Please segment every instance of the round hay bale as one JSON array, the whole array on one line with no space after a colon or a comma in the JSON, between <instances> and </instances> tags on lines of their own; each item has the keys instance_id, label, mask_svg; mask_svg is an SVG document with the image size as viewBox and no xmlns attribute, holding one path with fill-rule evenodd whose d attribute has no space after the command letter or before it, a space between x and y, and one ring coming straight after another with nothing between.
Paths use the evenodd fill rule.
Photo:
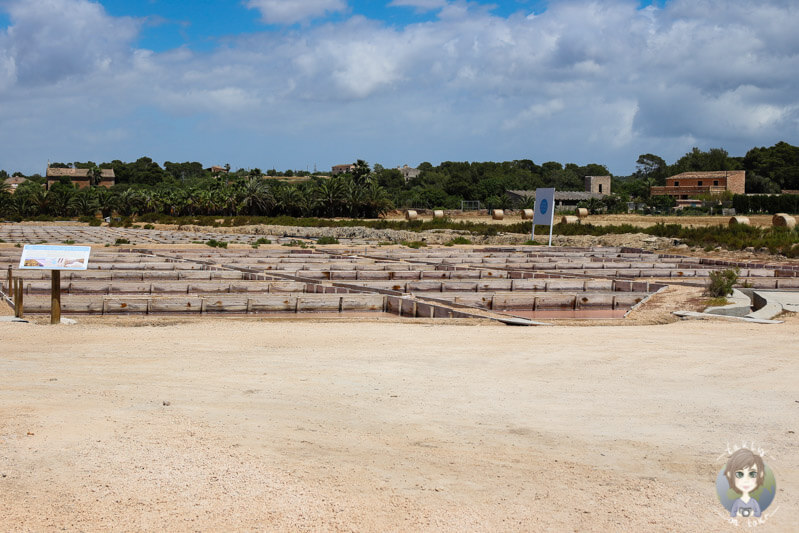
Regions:
<instances>
[{"instance_id":1,"label":"round hay bale","mask_svg":"<svg viewBox=\"0 0 799 533\"><path fill-rule=\"evenodd\" d=\"M503 220L504 218L504 210L500 209L496 209L492 210L492 219L495 220Z\"/></svg>"},{"instance_id":2,"label":"round hay bale","mask_svg":"<svg viewBox=\"0 0 799 533\"><path fill-rule=\"evenodd\" d=\"M406 220L416 220L418 217L418 213L414 210L409 210L407 211L406 212Z\"/></svg>"},{"instance_id":3,"label":"round hay bale","mask_svg":"<svg viewBox=\"0 0 799 533\"><path fill-rule=\"evenodd\" d=\"M579 218L580 217L567 215L568 216L563 216L561 219L561 223L564 224L576 224L580 222Z\"/></svg>"},{"instance_id":4,"label":"round hay bale","mask_svg":"<svg viewBox=\"0 0 799 533\"><path fill-rule=\"evenodd\" d=\"M796 219L788 214L782 213L778 213L773 216L772 221L772 225L776 227L785 227L792 230L796 225Z\"/></svg>"},{"instance_id":5,"label":"round hay bale","mask_svg":"<svg viewBox=\"0 0 799 533\"><path fill-rule=\"evenodd\" d=\"M728 224L729 226L740 225L750 225L750 221L748 217L742 216L734 216L732 217L731 217Z\"/></svg>"},{"instance_id":6,"label":"round hay bale","mask_svg":"<svg viewBox=\"0 0 799 533\"><path fill-rule=\"evenodd\" d=\"M534 218L534 210L532 209L523 209L521 213L522 219L525 220L530 220Z\"/></svg>"},{"instance_id":7,"label":"round hay bale","mask_svg":"<svg viewBox=\"0 0 799 533\"><path fill-rule=\"evenodd\" d=\"M589 216L589 211L585 208L578 208L577 211L577 217L581 219L586 218Z\"/></svg>"},{"instance_id":8,"label":"round hay bale","mask_svg":"<svg viewBox=\"0 0 799 533\"><path fill-rule=\"evenodd\" d=\"M434 210L433 213L433 218L436 219L443 219L444 217L444 211L442 210Z\"/></svg>"}]
</instances>

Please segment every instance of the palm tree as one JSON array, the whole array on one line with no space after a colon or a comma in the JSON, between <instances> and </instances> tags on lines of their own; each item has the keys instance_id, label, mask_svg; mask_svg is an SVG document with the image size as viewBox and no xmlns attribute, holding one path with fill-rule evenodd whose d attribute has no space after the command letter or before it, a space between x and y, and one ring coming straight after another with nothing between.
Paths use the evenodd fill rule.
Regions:
<instances>
[{"instance_id":1,"label":"palm tree","mask_svg":"<svg viewBox=\"0 0 799 533\"><path fill-rule=\"evenodd\" d=\"M94 216L99 206L98 198L96 193L94 193L94 189L86 188L73 195L69 202L68 207L69 210L72 214L80 216Z\"/></svg>"},{"instance_id":2,"label":"palm tree","mask_svg":"<svg viewBox=\"0 0 799 533\"><path fill-rule=\"evenodd\" d=\"M340 202L341 194L341 181L337 178L332 178L327 180L321 180L317 182L313 190L313 194L317 205L321 208L324 215L329 216L335 216L337 210Z\"/></svg>"},{"instance_id":3,"label":"palm tree","mask_svg":"<svg viewBox=\"0 0 799 533\"><path fill-rule=\"evenodd\" d=\"M118 205L118 196L110 190L104 187L99 187L94 189L99 206L103 217L110 217Z\"/></svg>"},{"instance_id":4,"label":"palm tree","mask_svg":"<svg viewBox=\"0 0 799 533\"><path fill-rule=\"evenodd\" d=\"M271 196L271 192L266 188L262 179L258 177L250 177L244 184L239 193L238 212L253 215L262 214L269 206L274 204L274 200Z\"/></svg>"},{"instance_id":5,"label":"palm tree","mask_svg":"<svg viewBox=\"0 0 799 533\"><path fill-rule=\"evenodd\" d=\"M156 213L160 211L161 207L161 198L154 190L143 190L140 195L140 203L142 211L148 213Z\"/></svg>"},{"instance_id":6,"label":"palm tree","mask_svg":"<svg viewBox=\"0 0 799 533\"><path fill-rule=\"evenodd\" d=\"M7 208L10 214L16 218L21 219L31 216L35 213L36 207L32 199L32 195L15 194Z\"/></svg>"},{"instance_id":7,"label":"palm tree","mask_svg":"<svg viewBox=\"0 0 799 533\"><path fill-rule=\"evenodd\" d=\"M353 177L343 179L341 189L341 198L343 202L343 207L347 215L352 218L356 218L361 216L363 211L364 197L364 190L361 183L357 182Z\"/></svg>"},{"instance_id":8,"label":"palm tree","mask_svg":"<svg viewBox=\"0 0 799 533\"><path fill-rule=\"evenodd\" d=\"M50 196L48 191L43 188L38 188L30 197L31 204L36 210L38 214L42 215L48 213L51 196Z\"/></svg>"},{"instance_id":9,"label":"palm tree","mask_svg":"<svg viewBox=\"0 0 799 533\"><path fill-rule=\"evenodd\" d=\"M98 166L94 166L88 169L87 173L90 179L90 185L94 187L99 186L102 179L102 171Z\"/></svg>"},{"instance_id":10,"label":"palm tree","mask_svg":"<svg viewBox=\"0 0 799 533\"><path fill-rule=\"evenodd\" d=\"M53 216L62 217L67 215L69 210L69 205L76 192L72 187L53 187L48 193L48 210Z\"/></svg>"},{"instance_id":11,"label":"palm tree","mask_svg":"<svg viewBox=\"0 0 799 533\"><path fill-rule=\"evenodd\" d=\"M121 193L118 198L118 211L123 216L131 216L136 214L139 210L141 199L137 191L133 189L127 189Z\"/></svg>"},{"instance_id":12,"label":"palm tree","mask_svg":"<svg viewBox=\"0 0 799 533\"><path fill-rule=\"evenodd\" d=\"M369 218L376 218L384 214L394 207L389 199L385 189L374 180L370 180L364 192L365 210L364 215Z\"/></svg>"}]
</instances>

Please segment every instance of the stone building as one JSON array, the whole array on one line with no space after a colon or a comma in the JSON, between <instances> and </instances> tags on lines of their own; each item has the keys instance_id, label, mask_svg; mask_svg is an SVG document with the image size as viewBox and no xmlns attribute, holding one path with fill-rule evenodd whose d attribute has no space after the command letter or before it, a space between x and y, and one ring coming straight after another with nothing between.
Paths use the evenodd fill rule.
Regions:
<instances>
[{"instance_id":1,"label":"stone building","mask_svg":"<svg viewBox=\"0 0 799 533\"><path fill-rule=\"evenodd\" d=\"M89 169L67 168L62 168L48 167L46 173L48 191L52 184L59 182L62 177L67 177L75 185L80 189L91 186L91 177L89 174ZM98 185L108 188L112 187L115 183L115 174L113 169L101 169L101 176Z\"/></svg>"},{"instance_id":2,"label":"stone building","mask_svg":"<svg viewBox=\"0 0 799 533\"><path fill-rule=\"evenodd\" d=\"M730 192L734 194L745 194L745 170L737 171L720 171L686 172L666 178L666 186L654 186L650 188L650 196L671 196L675 198L678 207L701 205L701 201L696 197L700 195Z\"/></svg>"}]
</instances>

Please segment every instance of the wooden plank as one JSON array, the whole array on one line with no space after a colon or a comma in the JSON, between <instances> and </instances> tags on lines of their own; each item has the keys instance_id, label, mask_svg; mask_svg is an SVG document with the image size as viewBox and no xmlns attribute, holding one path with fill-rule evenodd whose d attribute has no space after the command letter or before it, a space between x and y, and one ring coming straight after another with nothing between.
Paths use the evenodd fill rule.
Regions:
<instances>
[{"instance_id":1,"label":"wooden plank","mask_svg":"<svg viewBox=\"0 0 799 533\"><path fill-rule=\"evenodd\" d=\"M103 310L103 299L94 299L72 298L67 297L62 302L62 312L72 314L78 313L85 314L102 314Z\"/></svg>"},{"instance_id":2,"label":"wooden plank","mask_svg":"<svg viewBox=\"0 0 799 533\"><path fill-rule=\"evenodd\" d=\"M338 311L340 301L340 297L336 295L303 295L298 297L297 312L315 312L326 311L324 312Z\"/></svg>"},{"instance_id":3,"label":"wooden plank","mask_svg":"<svg viewBox=\"0 0 799 533\"><path fill-rule=\"evenodd\" d=\"M149 309L151 313L168 312L168 313L177 312L201 313L202 298L196 297L167 297L165 298L155 298L151 299Z\"/></svg>"},{"instance_id":4,"label":"wooden plank","mask_svg":"<svg viewBox=\"0 0 799 533\"><path fill-rule=\"evenodd\" d=\"M477 292L478 288L478 284L476 281L472 282L467 281L463 282L444 281L442 284L442 291L447 292Z\"/></svg>"},{"instance_id":5,"label":"wooden plank","mask_svg":"<svg viewBox=\"0 0 799 533\"><path fill-rule=\"evenodd\" d=\"M250 298L250 308L252 312L283 312L294 311L297 297L293 296L254 296Z\"/></svg>"},{"instance_id":6,"label":"wooden plank","mask_svg":"<svg viewBox=\"0 0 799 533\"><path fill-rule=\"evenodd\" d=\"M380 295L362 294L364 295L348 294L340 297L342 311L378 311L382 310L384 303L384 296Z\"/></svg>"},{"instance_id":7,"label":"wooden plank","mask_svg":"<svg viewBox=\"0 0 799 533\"><path fill-rule=\"evenodd\" d=\"M248 302L249 298L245 296L216 296L204 298L204 312L223 312L246 313L251 306Z\"/></svg>"},{"instance_id":8,"label":"wooden plank","mask_svg":"<svg viewBox=\"0 0 799 533\"><path fill-rule=\"evenodd\" d=\"M132 299L110 298L104 298L104 312L108 314L133 313L146 313L148 308L147 305L147 299Z\"/></svg>"}]
</instances>

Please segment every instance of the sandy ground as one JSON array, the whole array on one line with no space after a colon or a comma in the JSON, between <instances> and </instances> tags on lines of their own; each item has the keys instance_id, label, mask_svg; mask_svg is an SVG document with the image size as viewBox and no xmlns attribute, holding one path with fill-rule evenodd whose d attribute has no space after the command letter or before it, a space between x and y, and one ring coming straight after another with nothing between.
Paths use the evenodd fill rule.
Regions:
<instances>
[{"instance_id":1,"label":"sandy ground","mask_svg":"<svg viewBox=\"0 0 799 533\"><path fill-rule=\"evenodd\" d=\"M741 531L749 528L727 526L713 486L727 445L753 439L766 449L766 461L777 474L778 493L763 531L794 531L799 517L799 400L798 317L788 317L785 324L769 326L712 321L682 321L663 325L513 328L505 326L382 321L140 320L107 322L85 319L72 326L0 323L0 531Z\"/></svg>"}]
</instances>

